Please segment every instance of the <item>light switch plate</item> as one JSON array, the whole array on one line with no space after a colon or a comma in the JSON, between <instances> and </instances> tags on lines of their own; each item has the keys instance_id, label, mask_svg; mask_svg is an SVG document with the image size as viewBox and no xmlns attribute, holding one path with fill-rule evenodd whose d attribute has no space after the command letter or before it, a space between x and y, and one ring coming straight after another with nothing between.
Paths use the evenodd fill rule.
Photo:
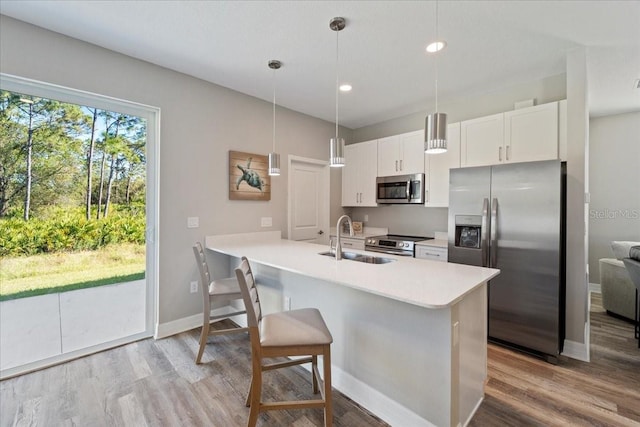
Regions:
<instances>
[{"instance_id":1,"label":"light switch plate","mask_svg":"<svg viewBox=\"0 0 640 427\"><path fill-rule=\"evenodd\" d=\"M272 225L272 217L261 217L261 227L271 227Z\"/></svg>"},{"instance_id":2,"label":"light switch plate","mask_svg":"<svg viewBox=\"0 0 640 427\"><path fill-rule=\"evenodd\" d=\"M190 228L198 228L199 226L199 217L188 217L187 220L187 227Z\"/></svg>"}]
</instances>

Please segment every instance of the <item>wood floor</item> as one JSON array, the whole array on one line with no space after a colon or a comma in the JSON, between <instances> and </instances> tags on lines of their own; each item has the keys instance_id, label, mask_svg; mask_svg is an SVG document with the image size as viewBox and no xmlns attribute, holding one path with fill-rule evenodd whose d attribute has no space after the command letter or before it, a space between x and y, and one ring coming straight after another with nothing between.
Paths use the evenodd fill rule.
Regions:
<instances>
[{"instance_id":1,"label":"wood floor","mask_svg":"<svg viewBox=\"0 0 640 427\"><path fill-rule=\"evenodd\" d=\"M163 340L144 340L33 373L0 382L0 426L245 426L248 413L244 403L250 377L249 341L246 334L211 337L201 365L194 365L193 358L198 346L198 329ZM640 426L640 352L634 339L632 325L604 314L596 295L591 314L591 364L562 357L558 366L495 346L489 345L488 380L485 399L471 422L470 426ZM312 396L309 373L300 367L267 373L264 390L267 396L296 398ZM334 425L339 426L383 426L387 425L338 392L334 390ZM322 410L273 411L261 415L258 426L322 426Z\"/></svg>"}]
</instances>

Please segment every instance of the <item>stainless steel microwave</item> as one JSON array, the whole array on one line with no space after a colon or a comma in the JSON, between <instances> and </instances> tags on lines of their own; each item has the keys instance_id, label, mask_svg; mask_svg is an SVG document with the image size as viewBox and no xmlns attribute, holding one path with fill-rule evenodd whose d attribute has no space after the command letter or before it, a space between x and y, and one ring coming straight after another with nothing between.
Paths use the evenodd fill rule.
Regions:
<instances>
[{"instance_id":1,"label":"stainless steel microwave","mask_svg":"<svg viewBox=\"0 0 640 427\"><path fill-rule=\"evenodd\" d=\"M425 191L424 186L425 174L413 174L411 175L406 175L383 177L378 177L376 181L377 203L382 204L423 204Z\"/></svg>"}]
</instances>

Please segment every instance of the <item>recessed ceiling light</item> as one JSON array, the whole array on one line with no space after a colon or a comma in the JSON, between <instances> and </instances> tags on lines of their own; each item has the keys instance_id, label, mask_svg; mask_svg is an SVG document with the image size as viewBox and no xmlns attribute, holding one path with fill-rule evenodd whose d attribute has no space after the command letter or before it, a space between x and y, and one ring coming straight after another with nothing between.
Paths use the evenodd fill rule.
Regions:
<instances>
[{"instance_id":1,"label":"recessed ceiling light","mask_svg":"<svg viewBox=\"0 0 640 427\"><path fill-rule=\"evenodd\" d=\"M445 41L437 41L432 43L431 43L426 47L426 51L430 53L434 53L439 51L445 48L447 44L446 43Z\"/></svg>"},{"instance_id":2,"label":"recessed ceiling light","mask_svg":"<svg viewBox=\"0 0 640 427\"><path fill-rule=\"evenodd\" d=\"M351 85L347 83L345 84L343 84L339 86L340 91L344 92L348 92L352 90L352 85Z\"/></svg>"}]
</instances>

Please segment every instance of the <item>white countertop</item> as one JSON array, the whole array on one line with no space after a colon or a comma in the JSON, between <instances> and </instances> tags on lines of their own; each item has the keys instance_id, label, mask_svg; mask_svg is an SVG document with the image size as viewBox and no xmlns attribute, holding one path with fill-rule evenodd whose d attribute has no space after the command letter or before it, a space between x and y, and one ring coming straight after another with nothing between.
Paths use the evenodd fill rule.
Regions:
<instances>
[{"instance_id":1,"label":"white countertop","mask_svg":"<svg viewBox=\"0 0 640 427\"><path fill-rule=\"evenodd\" d=\"M448 248L448 240L442 239L429 239L431 240L427 240L419 241L415 243L416 245L425 246L437 247L444 248Z\"/></svg>"},{"instance_id":2,"label":"white countertop","mask_svg":"<svg viewBox=\"0 0 640 427\"><path fill-rule=\"evenodd\" d=\"M206 248L221 253L237 257L245 256L251 261L287 271L335 283L419 306L430 308L443 308L453 305L477 287L499 274L499 270L494 269L387 255L383 256L397 260L386 264L368 264L344 259L338 262L332 257L317 255L328 250L328 246L282 239L279 231L213 236L206 236ZM379 256L382 254L368 252L367 254ZM352 251L360 253L364 251Z\"/></svg>"},{"instance_id":3,"label":"white countertop","mask_svg":"<svg viewBox=\"0 0 640 427\"><path fill-rule=\"evenodd\" d=\"M358 233L351 237L349 233L342 232L341 237L364 240L366 238L376 236L385 235L388 233L388 229L384 228L364 227L362 233ZM337 235L336 231L336 227L330 227L330 236L335 236Z\"/></svg>"}]
</instances>

